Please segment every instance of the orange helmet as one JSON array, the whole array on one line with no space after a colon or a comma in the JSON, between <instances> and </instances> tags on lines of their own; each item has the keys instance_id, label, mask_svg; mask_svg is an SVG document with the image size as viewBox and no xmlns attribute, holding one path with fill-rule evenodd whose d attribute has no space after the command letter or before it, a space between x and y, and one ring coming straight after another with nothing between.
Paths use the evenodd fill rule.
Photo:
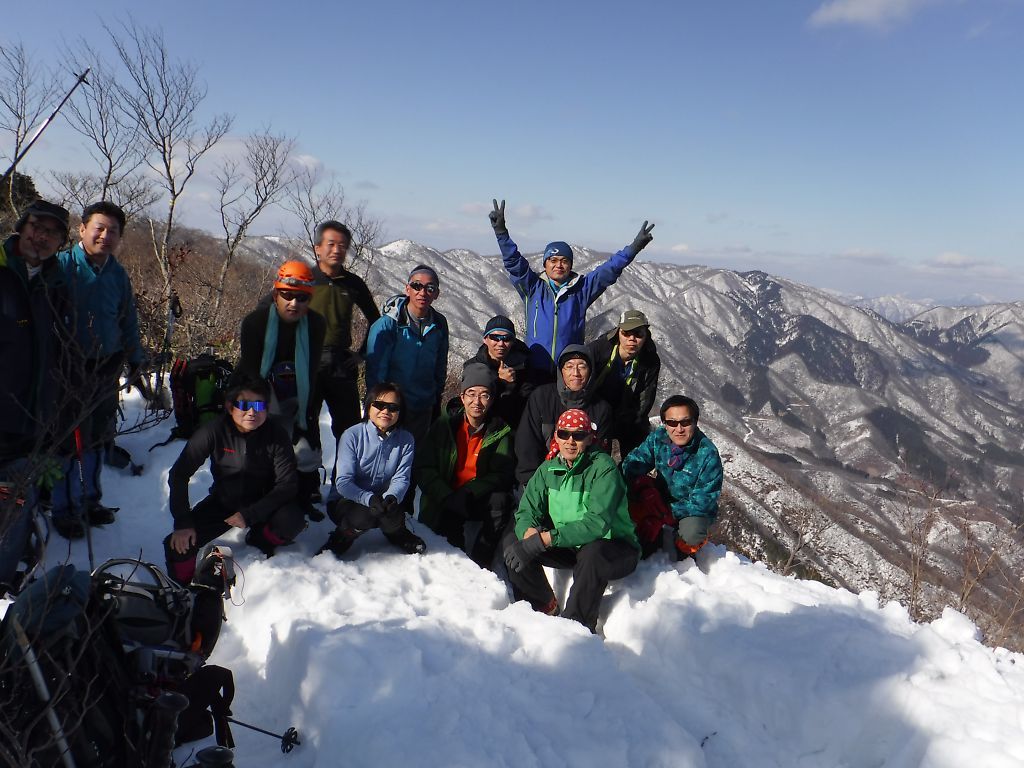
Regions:
<instances>
[{"instance_id":1,"label":"orange helmet","mask_svg":"<svg viewBox=\"0 0 1024 768\"><path fill-rule=\"evenodd\" d=\"M274 288L279 289L305 292L312 295L314 286L314 277L310 267L306 262L298 260L290 260L281 265L278 271Z\"/></svg>"}]
</instances>

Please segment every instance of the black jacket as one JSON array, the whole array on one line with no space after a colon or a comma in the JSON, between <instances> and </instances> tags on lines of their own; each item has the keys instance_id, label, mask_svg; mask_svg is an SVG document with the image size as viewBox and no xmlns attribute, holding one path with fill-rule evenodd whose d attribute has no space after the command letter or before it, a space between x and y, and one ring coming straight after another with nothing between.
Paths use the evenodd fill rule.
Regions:
<instances>
[{"instance_id":1,"label":"black jacket","mask_svg":"<svg viewBox=\"0 0 1024 768\"><path fill-rule=\"evenodd\" d=\"M489 414L500 416L515 432L517 428L529 397L535 388L535 384L527 380L527 365L529 350L522 341L514 339L504 362L516 372L516 381L511 383L498 378L499 362L490 358L486 345L482 344L475 356L465 361L463 367L475 362L484 363L494 372L496 379L495 389L496 401L490 409Z\"/></svg>"},{"instance_id":2,"label":"black jacket","mask_svg":"<svg viewBox=\"0 0 1024 768\"><path fill-rule=\"evenodd\" d=\"M380 317L380 312L367 285L359 276L343 269L340 275L332 278L324 273L317 265L312 268L314 279L314 288L310 308L322 316L327 321L320 367L321 372L345 371L344 364L351 355L353 307L358 307L366 319L367 328ZM365 353L366 340L364 335L359 348L361 353Z\"/></svg>"},{"instance_id":3,"label":"black jacket","mask_svg":"<svg viewBox=\"0 0 1024 768\"><path fill-rule=\"evenodd\" d=\"M187 488L191 477L209 458L214 482L210 492L224 508L241 513L249 527L268 520L277 509L295 499L297 491L296 465L292 445L285 428L272 416L259 429L243 434L235 426L229 413L220 418L202 425L191 437L169 472L169 504L176 530L195 527Z\"/></svg>"},{"instance_id":4,"label":"black jacket","mask_svg":"<svg viewBox=\"0 0 1024 768\"><path fill-rule=\"evenodd\" d=\"M527 483L538 467L546 458L559 416L568 409L577 408L584 410L597 425L597 435L600 440L608 441L612 424L612 408L606 401L589 397L585 388L582 398L568 394L560 377L558 382L537 387L530 396L515 436L516 470L516 481L522 484Z\"/></svg>"},{"instance_id":5,"label":"black jacket","mask_svg":"<svg viewBox=\"0 0 1024 768\"><path fill-rule=\"evenodd\" d=\"M18 235L13 235L0 246L0 353L4 362L0 369L0 460L22 457L39 435L39 429L55 427L52 421L60 398L60 355L65 346L70 322L66 287L55 257L45 260L41 271L30 280L25 264L18 254Z\"/></svg>"},{"instance_id":6,"label":"black jacket","mask_svg":"<svg viewBox=\"0 0 1024 768\"><path fill-rule=\"evenodd\" d=\"M618 330L615 329L587 344L595 361L596 396L606 400L613 407L615 426L613 433L617 434L617 428L646 427L656 396L661 364L655 343L649 336L637 356L635 370L628 385L613 369L618 358L617 345Z\"/></svg>"}]
</instances>

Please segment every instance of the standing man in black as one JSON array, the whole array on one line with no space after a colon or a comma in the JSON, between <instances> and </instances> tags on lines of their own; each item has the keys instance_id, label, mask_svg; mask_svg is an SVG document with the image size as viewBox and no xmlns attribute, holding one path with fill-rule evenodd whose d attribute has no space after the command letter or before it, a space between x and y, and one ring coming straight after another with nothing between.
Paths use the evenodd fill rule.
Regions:
<instances>
[{"instance_id":1,"label":"standing man in black","mask_svg":"<svg viewBox=\"0 0 1024 768\"><path fill-rule=\"evenodd\" d=\"M353 307L358 307L366 319L367 329L381 315L371 293L362 279L346 269L345 262L351 243L351 232L347 226L335 220L328 220L316 226L314 247L317 263L313 268L314 286L310 308L326 320L326 331L317 377L317 384L311 410L318 415L325 401L331 416L331 426L336 445L345 429L361 420L361 401L358 389L359 365L365 350L365 331L357 352L352 349L352 331Z\"/></svg>"}]
</instances>

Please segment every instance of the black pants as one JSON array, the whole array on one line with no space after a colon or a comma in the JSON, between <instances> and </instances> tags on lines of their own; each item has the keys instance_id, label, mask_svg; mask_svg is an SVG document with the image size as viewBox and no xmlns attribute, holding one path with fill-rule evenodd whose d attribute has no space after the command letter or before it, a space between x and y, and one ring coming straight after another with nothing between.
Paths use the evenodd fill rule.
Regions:
<instances>
[{"instance_id":1,"label":"black pants","mask_svg":"<svg viewBox=\"0 0 1024 768\"><path fill-rule=\"evenodd\" d=\"M405 527L405 514L400 507L394 507L389 511L379 516L374 515L368 506L346 499L341 499L335 504L329 505L328 514L331 520L341 529L353 529L360 532L378 527L386 534L393 533Z\"/></svg>"},{"instance_id":2,"label":"black pants","mask_svg":"<svg viewBox=\"0 0 1024 768\"><path fill-rule=\"evenodd\" d=\"M579 622L595 633L603 593L610 581L623 578L634 571L639 561L639 552L627 541L615 539L599 539L577 548L550 548L519 572L509 571L509 578L515 590L535 608L542 608L550 603L554 594L543 570L543 566L573 570L573 584L561 615ZM509 525L502 542L503 548L516 541L514 525Z\"/></svg>"},{"instance_id":3,"label":"black pants","mask_svg":"<svg viewBox=\"0 0 1024 768\"><path fill-rule=\"evenodd\" d=\"M236 511L227 509L213 496L208 496L193 508L193 517L196 534L195 543L184 553L179 553L170 547L170 534L163 541L168 574L180 583L186 584L191 581L196 565L195 561L199 548L228 531L231 527L224 521ZM290 542L302 531L305 525L305 513L302 507L294 502L289 502L276 510L266 523L261 523L260 527L266 529L279 540Z\"/></svg>"},{"instance_id":4,"label":"black pants","mask_svg":"<svg viewBox=\"0 0 1024 768\"><path fill-rule=\"evenodd\" d=\"M336 441L347 428L361 420L361 406L358 389L357 380L353 378L342 378L331 375L327 372L320 372L318 376L318 381L310 411L318 416L324 403L326 403L331 417L331 429Z\"/></svg>"},{"instance_id":5,"label":"black pants","mask_svg":"<svg viewBox=\"0 0 1024 768\"><path fill-rule=\"evenodd\" d=\"M445 537L452 546L466 551L465 525L468 520L481 522L481 527L469 556L481 567L489 567L500 539L508 521L513 501L511 491L497 491L482 499L476 500L472 509L467 510L468 514L466 518L448 513L442 509L437 532Z\"/></svg>"}]
</instances>

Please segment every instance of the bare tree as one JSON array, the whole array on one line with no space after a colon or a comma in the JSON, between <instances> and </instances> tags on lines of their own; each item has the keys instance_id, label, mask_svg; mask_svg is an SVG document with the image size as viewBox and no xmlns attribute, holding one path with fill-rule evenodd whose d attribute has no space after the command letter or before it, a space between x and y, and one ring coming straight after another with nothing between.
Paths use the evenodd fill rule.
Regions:
<instances>
[{"instance_id":1,"label":"bare tree","mask_svg":"<svg viewBox=\"0 0 1024 768\"><path fill-rule=\"evenodd\" d=\"M97 200L109 200L119 205L129 219L136 217L159 199L160 193L155 180L142 173L150 147L143 142L143 136L139 123L128 115L122 92L113 74L95 49L86 45L81 56L73 61L73 67L80 70L91 69L89 89L81 92L70 102L65 116L71 126L87 140L87 151L98 169L97 173L58 172L51 175L53 181L67 202L83 206Z\"/></svg>"},{"instance_id":2,"label":"bare tree","mask_svg":"<svg viewBox=\"0 0 1024 768\"><path fill-rule=\"evenodd\" d=\"M250 227L266 208L276 202L292 182L295 175L290 163L295 144L294 138L274 133L268 128L248 136L245 140L244 158L225 158L216 174L219 197L219 212L225 247L225 255L214 291L214 301L209 320L211 325L216 323L220 313L228 272L238 248L246 236Z\"/></svg>"},{"instance_id":3,"label":"bare tree","mask_svg":"<svg viewBox=\"0 0 1024 768\"><path fill-rule=\"evenodd\" d=\"M13 144L10 154L0 155L13 161L31 139L30 131L57 102L60 95L60 86L54 73L32 60L22 43L0 47L0 131L10 134ZM5 181L8 185L8 199L12 214L18 215L14 173Z\"/></svg>"},{"instance_id":4,"label":"bare tree","mask_svg":"<svg viewBox=\"0 0 1024 768\"><path fill-rule=\"evenodd\" d=\"M197 65L172 59L160 31L142 28L134 24L122 24L120 36L108 27L114 47L126 73L126 80L118 85L119 107L127 118L137 126L143 143L147 148L146 163L157 175L167 198L167 210L161 226L151 226L154 256L164 282L164 297L169 303L172 292L170 246L175 224L176 208L201 159L224 137L232 123L232 117L226 114L217 115L201 125L199 109L207 94L206 86L199 80Z\"/></svg>"},{"instance_id":5,"label":"bare tree","mask_svg":"<svg viewBox=\"0 0 1024 768\"><path fill-rule=\"evenodd\" d=\"M315 229L318 224L329 219L339 220L348 226L353 235L350 251L351 262L370 266L374 248L384 236L383 221L367 213L366 201L361 201L353 205L347 203L345 188L332 176L326 178L321 166L305 168L297 174L288 191L283 207L295 216L301 229L301 234L312 248L315 243Z\"/></svg>"}]
</instances>

